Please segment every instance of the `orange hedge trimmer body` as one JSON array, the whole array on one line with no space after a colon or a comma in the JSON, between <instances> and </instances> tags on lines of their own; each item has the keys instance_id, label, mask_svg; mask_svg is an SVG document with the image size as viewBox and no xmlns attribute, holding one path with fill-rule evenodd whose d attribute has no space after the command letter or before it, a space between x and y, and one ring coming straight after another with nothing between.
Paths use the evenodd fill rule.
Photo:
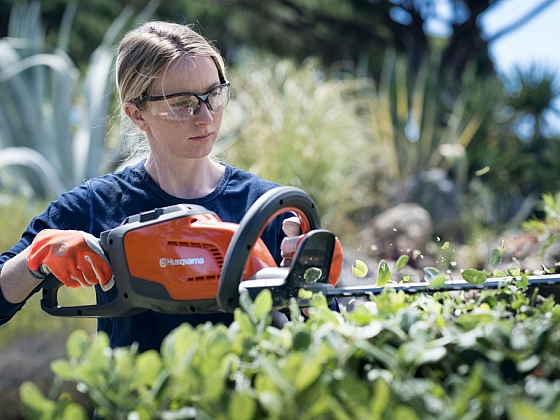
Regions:
<instances>
[{"instance_id":1,"label":"orange hedge trimmer body","mask_svg":"<svg viewBox=\"0 0 560 420\"><path fill-rule=\"evenodd\" d=\"M340 273L343 259L341 245L331 232L319 229L319 217L313 202L300 190L289 187L281 187L262 197L252 208L253 218L244 224L243 232L251 231L252 239L240 241L240 225L221 221L217 215L201 206L191 205L179 205L157 209L128 217L120 227L101 233L101 244L110 262L114 274L116 291L108 291L117 296L109 304L68 307L59 307L56 295L62 284L51 275L43 286L42 308L53 315L106 317L128 315L148 309L169 313L217 312L225 309L217 301L220 279L232 282L237 295L240 281L248 281L265 277L284 281L289 276L299 283L304 281L305 272L312 267L322 273L316 281L335 286ZM279 267L259 236L266 225L275 217L288 211L299 216L303 235L286 241L294 256L299 250L304 250L289 268ZM236 273L223 275L225 261ZM230 304L236 305L235 296L231 300ZM239 244L232 250L232 242Z\"/></svg>"}]
</instances>

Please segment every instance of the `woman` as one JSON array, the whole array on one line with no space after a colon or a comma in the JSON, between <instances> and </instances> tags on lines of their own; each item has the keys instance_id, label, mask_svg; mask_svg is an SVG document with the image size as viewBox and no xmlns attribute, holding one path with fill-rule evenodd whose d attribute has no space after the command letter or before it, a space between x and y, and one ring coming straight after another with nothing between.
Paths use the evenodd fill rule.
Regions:
<instances>
[{"instance_id":1,"label":"woman","mask_svg":"<svg viewBox=\"0 0 560 420\"><path fill-rule=\"evenodd\" d=\"M129 32L120 43L116 64L116 83L123 111L134 127L140 130L149 145L147 159L122 171L87 180L48 205L44 213L33 219L17 244L0 256L0 323L8 322L21 307L29 296L40 289L42 280L51 272L67 287L95 286L98 302L107 302L105 290L111 289L113 281L111 270L97 239L102 231L116 227L128 216L156 208L182 203L201 205L214 212L224 221L238 223L254 201L277 184L212 159L210 154L219 134L223 111L229 100L229 86L222 57L208 41L187 26L161 22L149 22ZM196 325L207 321L229 324L233 319L231 314L221 313L211 314L172 315L148 311L131 317L100 319L97 328L108 333L112 347L125 346L137 341L140 350L159 349L162 339L173 329L184 322ZM284 236L281 219L277 218L264 231L262 238L276 260L280 261L280 244Z\"/></svg>"}]
</instances>

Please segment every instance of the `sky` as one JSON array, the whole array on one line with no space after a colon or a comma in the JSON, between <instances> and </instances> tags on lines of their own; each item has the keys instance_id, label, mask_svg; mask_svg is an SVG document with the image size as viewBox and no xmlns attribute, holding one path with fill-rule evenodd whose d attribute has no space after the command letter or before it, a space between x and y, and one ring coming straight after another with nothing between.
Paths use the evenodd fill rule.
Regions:
<instances>
[{"instance_id":1,"label":"sky","mask_svg":"<svg viewBox=\"0 0 560 420\"><path fill-rule=\"evenodd\" d=\"M523 68L533 63L560 70L560 0L556 0L553 4L536 16L528 23L516 30L498 39L490 44L490 52L499 72L508 72L517 65ZM490 36L512 23L545 0L504 0L493 6L481 16L481 23L483 30L483 35Z\"/></svg>"},{"instance_id":2,"label":"sky","mask_svg":"<svg viewBox=\"0 0 560 420\"><path fill-rule=\"evenodd\" d=\"M558 71L558 83L560 83L560 0L499 0L479 17L483 36L488 39L510 25L540 5L547 3L551 4L525 24L489 43L489 52L498 73L504 76L512 74L515 69L528 70L534 67L547 71ZM452 1L436 0L436 5L439 15L444 19L428 21L426 31L436 35L445 36L450 35L449 19L453 14ZM553 132L560 134L560 117L547 113L547 119ZM560 111L560 97L554 104Z\"/></svg>"},{"instance_id":3,"label":"sky","mask_svg":"<svg viewBox=\"0 0 560 420\"><path fill-rule=\"evenodd\" d=\"M534 65L549 70L558 72L558 79L560 83L560 0L556 1L539 14L531 19L528 23L496 40L489 45L490 53L498 73L507 75L516 68L527 69ZM490 37L545 1L546 0L503 0L491 8L481 16L481 23L483 30L483 35ZM554 132L560 133L560 117L549 114L547 118ZM560 110L560 97L554 104Z\"/></svg>"}]
</instances>

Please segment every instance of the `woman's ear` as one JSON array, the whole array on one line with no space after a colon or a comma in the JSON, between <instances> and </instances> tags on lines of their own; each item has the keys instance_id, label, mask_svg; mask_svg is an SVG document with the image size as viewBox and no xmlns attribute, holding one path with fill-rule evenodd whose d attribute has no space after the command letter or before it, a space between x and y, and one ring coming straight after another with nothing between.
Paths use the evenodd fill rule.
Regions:
<instances>
[{"instance_id":1,"label":"woman's ear","mask_svg":"<svg viewBox=\"0 0 560 420\"><path fill-rule=\"evenodd\" d=\"M138 126L141 130L146 131L148 127L148 124L144 117L142 113L135 104L128 102L124 104L124 111L127 116L131 119L134 124Z\"/></svg>"}]
</instances>

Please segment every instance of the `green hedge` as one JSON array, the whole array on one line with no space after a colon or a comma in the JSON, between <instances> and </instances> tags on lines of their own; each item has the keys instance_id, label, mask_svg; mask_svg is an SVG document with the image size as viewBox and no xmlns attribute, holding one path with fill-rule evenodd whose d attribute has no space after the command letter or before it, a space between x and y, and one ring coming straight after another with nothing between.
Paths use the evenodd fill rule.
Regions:
<instances>
[{"instance_id":1,"label":"green hedge","mask_svg":"<svg viewBox=\"0 0 560 420\"><path fill-rule=\"evenodd\" d=\"M560 419L560 308L551 297L545 299L511 284L503 289L472 294L441 292L430 294L407 295L389 288L369 301L357 304L352 311L338 313L330 311L323 296L313 296L309 320L302 320L295 302L290 309L294 320L282 330L271 327L268 315L271 305L270 293L264 292L253 303L243 300L231 327L206 325L195 328L185 324L166 337L160 352L138 353L135 348L109 349L106 335L90 336L82 331L75 332L68 341L68 359L54 361L51 366L58 378L75 382L77 389L90 397L100 416L106 419L393 419ZM32 383L25 383L20 390L23 409L28 419L78 419L87 417L86 410L63 394L45 399Z\"/></svg>"}]
</instances>

